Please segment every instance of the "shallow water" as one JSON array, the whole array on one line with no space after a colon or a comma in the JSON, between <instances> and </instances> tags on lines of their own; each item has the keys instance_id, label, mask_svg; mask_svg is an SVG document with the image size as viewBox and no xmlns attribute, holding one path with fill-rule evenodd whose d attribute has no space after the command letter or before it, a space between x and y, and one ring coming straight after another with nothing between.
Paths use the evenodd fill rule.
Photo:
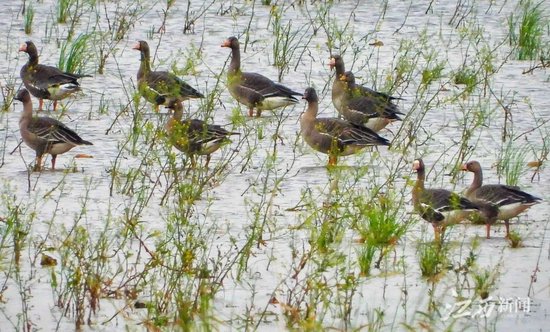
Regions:
<instances>
[{"instance_id":1,"label":"shallow water","mask_svg":"<svg viewBox=\"0 0 550 332\"><path fill-rule=\"evenodd\" d=\"M243 134L211 159L214 165L228 159L232 149L239 149L224 171L213 181L195 204L192 222L208 240L209 257L218 258L218 250L231 259L245 244L258 207L260 216L267 214L269 221L262 237L266 246L252 247L253 254L240 280L234 267L213 300L213 316L220 321L220 329L242 329L245 312L260 320L256 328L263 331L286 328L281 305L267 304L274 295L282 303L299 279L291 278L299 261L293 254L307 251L311 234L301 226L312 212L299 209L305 192L310 192L319 207L333 200L330 188L368 193L385 182L389 173L396 173L396 179L386 186L404 194L401 215L407 219L410 212L410 163L420 155L426 161L430 186L461 190L471 182L471 174L460 174L455 184L449 176L457 160L464 110L479 107L479 100L487 100L488 118L470 140L473 149L469 158L481 161L487 183L501 182L494 167L500 155L504 113L494 98L485 98L479 88L468 98L450 102L463 87L450 84L449 72L475 57L476 51L460 38L460 29L449 23L455 11L456 3L434 3L427 14L428 4L400 1L361 3L342 1L331 5L329 19L340 28L352 17L346 32L351 38L334 51L344 54L347 70L353 70L367 84L384 90L387 75L392 75L401 42L410 41L415 45L425 35L438 60L444 62L443 78L419 90L421 75L417 70L408 85L400 85L393 93L403 98L398 106L407 116L404 122L392 124L383 134L398 146L406 141L406 130L428 109L417 133L416 145L406 151L383 148L340 159L343 166L333 173L326 170L327 156L316 153L295 136L299 131L299 116L305 107L302 103L259 119L249 119L236 130ZM181 75L185 80L205 94L212 91L227 62L230 52L219 44L230 35L241 35L250 24L250 43L242 56L243 70L260 72L276 80L278 72L273 63L270 7L256 3L253 9L250 2L215 1L195 23L193 34L181 34L187 3L177 1L167 17L165 35L151 34L162 22L162 5L141 5L131 1L120 3L119 11L127 4L144 11L124 39L114 46L103 75L96 74L97 58L92 55L86 70L95 76L82 79L83 94L63 102L67 109L61 120L95 145L77 148L57 158L58 168L76 168L76 172L45 171L27 176L24 165L32 162L34 153L26 146L9 155L19 142L18 121L22 106L16 102L7 113L0 114L0 135L5 141L1 171L3 205L11 196L26 211L24 220L32 222L21 261L20 283L29 288L28 313L33 329L68 330L75 326L70 312L65 314L57 305L50 269L38 266L42 238L51 246L61 244L76 220L97 240L106 228L116 240L125 216L139 204L141 192L152 193L144 209L136 215L142 232L121 246L110 262L116 266L118 257L144 251L138 240L154 249L176 202L159 205L171 180L164 174L165 154L154 164L143 166L151 146L142 135L133 154L126 143L135 114L140 113L153 127L160 127L167 116L155 114L142 99L137 111L131 103L140 54L130 48L137 39L148 40L158 68L184 67L192 48L201 50L200 58L193 57L196 75ZM544 167L532 183L530 169L518 179L521 188L546 200L521 216L511 227L522 235L525 247L512 250L504 239L504 226L493 226L493 238L484 240L484 226L457 225L450 232L453 261L461 261L477 239L477 267L500 270L492 298L531 298L530 312L491 314L488 319L467 317L456 324L471 329L544 330L549 322L550 298L550 236L548 232L550 187L548 169ZM373 276L362 278L353 300L351 327L344 325L336 309L330 309L319 319L325 328L360 328L372 321L374 309L385 310L383 329L404 329L403 322L418 328L419 312L428 312L429 293L438 301L452 306L458 301L452 291L460 281L450 272L434 286L420 276L417 251L418 245L431 239L433 230L420 220L409 229L381 269L372 269ZM509 50L505 43L495 52L496 64L504 63L490 80L491 92L512 108L514 147L525 147L527 162L543 149L543 139L550 129L549 77L548 71L536 70L531 74L521 74L533 64L527 61L503 60ZM333 77L328 68L329 51L325 31L311 20L326 6L318 3L292 4L281 2L283 24L292 21L292 29L312 40L292 56L290 71L282 82L298 92L313 85L321 97L321 116L336 116L329 96ZM39 49L42 64L56 64L59 52L58 43L65 38L70 25L55 23L54 1L33 2L35 13L32 35L24 35L20 4L9 2L0 4L0 30L4 41L0 47L2 84L15 81L15 89L20 87L19 69L28 58L16 51L23 40L32 39ZM100 300L100 310L91 315L92 330L140 330L147 311L133 308L133 298L113 297ZM490 48L501 44L508 34L506 19L515 8L516 2L495 3L484 1L473 5L474 11L464 20L467 27L478 25L485 30L481 37ZM12 247L5 244L0 262L2 278L0 330L23 329L17 317L23 309L17 281L10 262ZM236 103L224 88L211 115L215 123L229 126ZM91 31L94 26L107 29L104 8L84 12L74 34ZM142 170L147 176L130 190L121 176L111 195L111 173L116 163L121 174ZM339 250L352 261L356 253L358 234L345 229ZM275 166L266 167L266 157L273 149L273 133L281 121ZM335 285L346 270L326 270L327 285ZM185 102L190 111L202 117L205 107L202 101ZM59 267L54 270L60 283L68 283L68 272ZM104 3L111 18L117 9L115 3ZM144 288L137 298L147 301L152 294ZM94 159L73 159L77 153L92 154ZM384 42L383 48L365 45L376 40ZM192 3L192 11L200 12L202 2ZM145 262L141 261L127 271L139 271ZM0 217L7 215L8 206L0 206ZM61 261L60 250L47 253ZM309 266L299 276L314 272L314 267ZM121 282L121 274L113 275L114 282ZM428 61L420 55L419 68ZM445 326L445 322L437 321L434 328ZM180 164L186 159L178 154Z\"/></svg>"}]
</instances>

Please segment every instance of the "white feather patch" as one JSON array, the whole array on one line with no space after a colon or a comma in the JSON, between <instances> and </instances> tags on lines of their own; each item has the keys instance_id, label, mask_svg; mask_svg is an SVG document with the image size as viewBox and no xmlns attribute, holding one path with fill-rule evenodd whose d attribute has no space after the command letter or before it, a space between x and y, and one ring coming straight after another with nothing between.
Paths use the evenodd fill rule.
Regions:
<instances>
[{"instance_id":1,"label":"white feather patch","mask_svg":"<svg viewBox=\"0 0 550 332\"><path fill-rule=\"evenodd\" d=\"M269 97L263 100L262 105L258 105L258 109L265 110L271 110L282 107L294 104L296 103L296 101L288 98L289 97L283 97L278 96L274 97Z\"/></svg>"}]
</instances>

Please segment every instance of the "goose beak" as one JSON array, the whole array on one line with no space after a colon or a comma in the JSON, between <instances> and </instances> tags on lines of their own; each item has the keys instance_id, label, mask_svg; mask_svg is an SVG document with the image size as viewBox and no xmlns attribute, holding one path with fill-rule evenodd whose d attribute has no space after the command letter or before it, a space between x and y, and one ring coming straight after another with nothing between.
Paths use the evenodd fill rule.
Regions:
<instances>
[{"instance_id":1,"label":"goose beak","mask_svg":"<svg viewBox=\"0 0 550 332\"><path fill-rule=\"evenodd\" d=\"M27 45L26 43L22 43L19 48L19 52L26 52L27 50Z\"/></svg>"},{"instance_id":2,"label":"goose beak","mask_svg":"<svg viewBox=\"0 0 550 332\"><path fill-rule=\"evenodd\" d=\"M225 40L221 45L221 47L229 47L231 46L231 42L229 40Z\"/></svg>"},{"instance_id":3,"label":"goose beak","mask_svg":"<svg viewBox=\"0 0 550 332\"><path fill-rule=\"evenodd\" d=\"M328 63L330 69L332 70L335 66L336 64L336 60L334 58L330 58L329 63L329 65Z\"/></svg>"},{"instance_id":4,"label":"goose beak","mask_svg":"<svg viewBox=\"0 0 550 332\"><path fill-rule=\"evenodd\" d=\"M462 164L460 169L463 171L468 171L467 164Z\"/></svg>"},{"instance_id":5,"label":"goose beak","mask_svg":"<svg viewBox=\"0 0 550 332\"><path fill-rule=\"evenodd\" d=\"M139 42L135 42L137 43L133 45L132 49L139 50L141 50L141 47Z\"/></svg>"}]
</instances>

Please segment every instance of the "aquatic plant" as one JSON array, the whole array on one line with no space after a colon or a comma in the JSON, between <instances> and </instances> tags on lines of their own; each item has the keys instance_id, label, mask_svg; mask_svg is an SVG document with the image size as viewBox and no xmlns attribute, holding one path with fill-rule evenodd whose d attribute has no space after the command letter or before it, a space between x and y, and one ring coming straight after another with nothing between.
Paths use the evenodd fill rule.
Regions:
<instances>
[{"instance_id":1,"label":"aquatic plant","mask_svg":"<svg viewBox=\"0 0 550 332\"><path fill-rule=\"evenodd\" d=\"M172 6L175 4L175 0L167 0L165 8L162 9L162 21L157 31L155 32L162 35L166 33L166 21L168 17L169 12Z\"/></svg>"},{"instance_id":2,"label":"aquatic plant","mask_svg":"<svg viewBox=\"0 0 550 332\"><path fill-rule=\"evenodd\" d=\"M504 177L505 183L512 186L517 186L519 181L520 177L526 173L527 160L526 159L528 150L523 148L517 147L512 141L508 141L500 152L497 165L497 173L500 177Z\"/></svg>"},{"instance_id":3,"label":"aquatic plant","mask_svg":"<svg viewBox=\"0 0 550 332\"><path fill-rule=\"evenodd\" d=\"M278 80L282 81L284 74L289 72L291 61L296 58L296 53L300 52L300 56L297 58L301 58L307 48L313 37L310 33L310 26L306 24L297 29L292 26L292 20L284 24L283 19L284 7L272 6L270 19L272 32L274 35L275 39L272 46L274 66L278 69Z\"/></svg>"},{"instance_id":4,"label":"aquatic plant","mask_svg":"<svg viewBox=\"0 0 550 332\"><path fill-rule=\"evenodd\" d=\"M419 245L418 249L419 261L420 268L422 276L432 281L437 281L441 275L445 270L447 266L448 261L447 254L449 249L447 245L436 243L426 243Z\"/></svg>"},{"instance_id":5,"label":"aquatic plant","mask_svg":"<svg viewBox=\"0 0 550 332\"><path fill-rule=\"evenodd\" d=\"M519 248L523 247L523 239L520 233L516 231L512 230L510 232L508 237L507 240L511 248Z\"/></svg>"},{"instance_id":6,"label":"aquatic plant","mask_svg":"<svg viewBox=\"0 0 550 332\"><path fill-rule=\"evenodd\" d=\"M372 263L376 254L377 248L367 243L362 244L356 251L357 256L357 260L360 273L361 276L370 276L370 272L372 267Z\"/></svg>"},{"instance_id":7,"label":"aquatic plant","mask_svg":"<svg viewBox=\"0 0 550 332\"><path fill-rule=\"evenodd\" d=\"M543 178L550 145L548 122L538 111L539 96L530 89L541 80L536 74L518 84L509 78L520 79L515 66L510 67L511 48L489 31L515 8L512 2L427 3L427 14L419 15L415 3L381 1L366 8L361 1L234 2L61 0L53 12L41 2L31 1L35 9L34 36L39 30L43 54L53 54L58 46L70 71L106 74L93 80L68 114L94 136L96 158L85 167L70 163L65 171L34 174L12 169L13 160L30 160L33 151L18 149L17 112L11 112L21 59L16 54L26 16L15 17L2 28L7 40L2 49L5 71L1 84L0 167L3 176L0 203L0 315L0 330L35 330L37 302L53 307L42 321L56 324L57 329L105 329L194 330L246 330L279 329L313 331L332 330L492 330L503 316L456 318L448 307L463 301L507 291L498 277L508 275L508 269L477 264L504 256L500 239L488 241L475 237L477 226L459 226L460 232L450 232L443 243L423 243L432 227L410 212L411 160L421 155L437 165L427 173L431 182L457 191L464 186L455 165L473 156L496 162L502 181L520 181L523 170L504 167L518 165ZM302 105L256 119L247 118L224 87L223 62L216 37L222 28L242 38L246 59L254 67L276 66L279 75L297 89L315 86L319 92L322 116L334 116L329 85L334 80L325 64L330 53L342 53L350 69L369 86L395 95L404 121L392 123L382 134L393 142L389 150L372 150L345 158L344 165L327 170L295 131ZM213 155L210 167L192 166L188 157L171 146L164 130L167 110L152 114L140 99L134 85L138 59L129 53L128 38L142 33L170 53L159 54L164 66L181 75L193 76L205 98L185 103L185 116L199 118L242 133ZM70 52L83 34L89 36L87 45ZM55 23L63 6L65 23ZM42 297L44 290L52 292L51 300ZM519 31L519 9L513 13ZM522 158L515 154L517 149L527 151ZM420 276L424 276L424 287L417 287ZM529 242L543 239L537 232ZM494 14L495 20L481 19Z\"/></svg>"},{"instance_id":8,"label":"aquatic plant","mask_svg":"<svg viewBox=\"0 0 550 332\"><path fill-rule=\"evenodd\" d=\"M469 67L463 66L457 71L453 74L453 83L456 84L465 85L464 91L468 94L472 93L474 89L478 83L477 73L473 69Z\"/></svg>"},{"instance_id":9,"label":"aquatic plant","mask_svg":"<svg viewBox=\"0 0 550 332\"><path fill-rule=\"evenodd\" d=\"M58 67L63 71L73 73L84 74L89 67L91 60L90 56L89 43L93 35L88 34L81 34L73 41L66 41L61 45Z\"/></svg>"},{"instance_id":10,"label":"aquatic plant","mask_svg":"<svg viewBox=\"0 0 550 332\"><path fill-rule=\"evenodd\" d=\"M74 3L74 0L58 0L57 3L56 9L57 9L56 13L57 23L66 23L69 14L70 8Z\"/></svg>"},{"instance_id":11,"label":"aquatic plant","mask_svg":"<svg viewBox=\"0 0 550 332\"><path fill-rule=\"evenodd\" d=\"M185 20L183 26L183 34L191 34L195 33L195 26L197 21L206 14L211 7L216 3L216 0L211 0L210 2L204 1L201 3L201 7L197 10L191 10L191 1L188 1L188 4L186 8L185 16Z\"/></svg>"},{"instance_id":12,"label":"aquatic plant","mask_svg":"<svg viewBox=\"0 0 550 332\"><path fill-rule=\"evenodd\" d=\"M354 34L353 31L353 10L350 11L345 20L340 21L335 18L332 13L332 9L335 3L329 2L320 2L316 4L316 16L309 18L317 24L313 26L314 34L319 30L323 31L327 39L327 47L330 54L344 54L346 50L352 43ZM360 4L355 2L354 9L356 9Z\"/></svg>"},{"instance_id":13,"label":"aquatic plant","mask_svg":"<svg viewBox=\"0 0 550 332\"><path fill-rule=\"evenodd\" d=\"M433 65L429 65L429 63L433 61L433 60L434 59L431 58L427 59L428 65L422 70L422 74L421 83L424 85L428 85L435 81L436 81L442 78L442 73L445 68L445 66L443 62L438 62Z\"/></svg>"},{"instance_id":14,"label":"aquatic plant","mask_svg":"<svg viewBox=\"0 0 550 332\"><path fill-rule=\"evenodd\" d=\"M14 99L16 91L15 90L15 77L12 76L7 79L5 84L0 83L0 93L2 97L2 104L0 108L1 112L5 112L9 111L10 108Z\"/></svg>"},{"instance_id":15,"label":"aquatic plant","mask_svg":"<svg viewBox=\"0 0 550 332\"><path fill-rule=\"evenodd\" d=\"M26 33L28 35L32 33L32 29L34 17L34 9L32 5L29 5L29 6L25 8L24 17L24 27L25 35Z\"/></svg>"},{"instance_id":16,"label":"aquatic plant","mask_svg":"<svg viewBox=\"0 0 550 332\"><path fill-rule=\"evenodd\" d=\"M496 269L490 268L492 269L482 269L478 271L473 271L472 277L474 281L475 286L475 292L483 301L489 297L491 291L496 285L498 274L498 268Z\"/></svg>"},{"instance_id":17,"label":"aquatic plant","mask_svg":"<svg viewBox=\"0 0 550 332\"><path fill-rule=\"evenodd\" d=\"M104 70L107 60L117 51L119 43L123 42L135 24L137 20L150 10L155 4L147 6L141 1L123 2L117 1L112 3L105 3L104 6L95 6L95 14L98 21L93 29L91 41L93 44L92 50L96 52L96 57L98 60L98 66L97 70L98 74L104 74ZM107 18L106 29L100 22L101 15ZM114 8L109 7L114 5Z\"/></svg>"},{"instance_id":18,"label":"aquatic plant","mask_svg":"<svg viewBox=\"0 0 550 332\"><path fill-rule=\"evenodd\" d=\"M367 201L363 196L357 196L353 203L357 211L357 219L352 221L351 226L357 230L361 237L360 240L363 244L364 249L361 251L362 257L371 259L376 251L380 255L374 265L375 268L379 268L384 257L396 246L400 239L405 233L409 225L401 220L402 216L399 212L400 204L394 199L394 194L390 193ZM360 269L368 275L368 269L364 268ZM362 264L368 263L366 259Z\"/></svg>"},{"instance_id":19,"label":"aquatic plant","mask_svg":"<svg viewBox=\"0 0 550 332\"><path fill-rule=\"evenodd\" d=\"M519 2L517 10L511 13L508 19L509 31L509 37L510 45L517 48L517 60L537 60L542 54L544 46L543 38L544 32L547 28L549 22L543 7L542 8L543 1L536 3L531 0L523 0Z\"/></svg>"}]
</instances>

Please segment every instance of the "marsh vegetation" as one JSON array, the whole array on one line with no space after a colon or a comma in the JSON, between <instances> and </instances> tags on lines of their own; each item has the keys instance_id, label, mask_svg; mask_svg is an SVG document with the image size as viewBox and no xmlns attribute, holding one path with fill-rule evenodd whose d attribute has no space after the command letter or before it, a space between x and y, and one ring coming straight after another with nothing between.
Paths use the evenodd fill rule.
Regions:
<instances>
[{"instance_id":1,"label":"marsh vegetation","mask_svg":"<svg viewBox=\"0 0 550 332\"><path fill-rule=\"evenodd\" d=\"M550 147L550 73L550 5L543 1L466 2L364 1L169 1L19 0L0 3L2 41L0 55L0 330L261 330L454 330L545 329L550 305L548 272L550 174L547 166ZM403 120L391 124L379 133L392 142L390 148L369 148L359 154L340 158L338 167L326 168L326 156L315 152L299 136L299 119L306 103L264 113L258 118L246 117L248 109L235 101L225 87L230 53L219 45L230 35L240 38L243 66L300 91L313 86L319 95L321 116L337 117L330 97L334 74L327 65L331 54L341 54L360 83L395 96ZM492 239L485 239L485 228L468 222L449 227L441 243L434 243L432 227L412 211L411 192L415 177L410 165L418 156L427 161L426 174L430 185L460 192L470 183L458 166L474 158L484 165L485 182L515 185L546 200L513 220L513 231L506 240L502 224L494 225ZM82 80L82 92L61 102L61 112L44 112L76 129L95 145L76 148L58 159L58 171L32 172L33 151L20 142L18 122L22 107L13 97L22 85L18 72L28 57L17 50L21 43L30 39L38 46L41 62L92 77ZM169 70L199 90L205 97L183 102L185 114L239 133L213 154L208 166L200 155L195 166L189 157L172 146L164 128L170 112L162 108L159 113L139 95L136 77L141 56L131 48L137 40L148 40L153 70ZM511 301L524 301L515 311L498 311ZM80 151L93 155L93 159L74 158ZM457 310L467 302L469 315ZM492 305L492 313L474 311Z\"/></svg>"}]
</instances>

